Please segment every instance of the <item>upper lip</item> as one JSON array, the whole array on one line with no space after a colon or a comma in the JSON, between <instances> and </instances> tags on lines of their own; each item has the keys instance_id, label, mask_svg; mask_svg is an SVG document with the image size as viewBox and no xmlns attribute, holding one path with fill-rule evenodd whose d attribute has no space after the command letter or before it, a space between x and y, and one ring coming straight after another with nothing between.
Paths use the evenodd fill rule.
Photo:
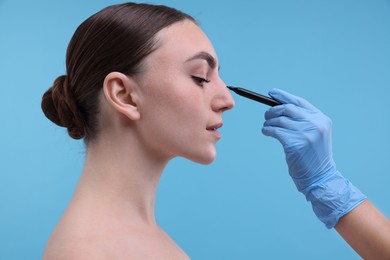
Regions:
<instances>
[{"instance_id":1,"label":"upper lip","mask_svg":"<svg viewBox=\"0 0 390 260\"><path fill-rule=\"evenodd\" d=\"M223 126L223 123L221 122L219 123L218 123L211 125L206 128L206 130L215 130Z\"/></svg>"}]
</instances>

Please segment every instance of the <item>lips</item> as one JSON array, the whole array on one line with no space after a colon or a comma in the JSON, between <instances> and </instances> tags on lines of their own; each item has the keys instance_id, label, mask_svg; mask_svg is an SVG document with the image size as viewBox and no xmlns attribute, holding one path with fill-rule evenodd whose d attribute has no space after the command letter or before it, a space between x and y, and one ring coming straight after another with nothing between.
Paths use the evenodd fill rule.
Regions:
<instances>
[{"instance_id":1,"label":"lips","mask_svg":"<svg viewBox=\"0 0 390 260\"><path fill-rule=\"evenodd\" d=\"M212 136L218 140L221 138L221 135L219 131L217 130L222 127L223 123L221 123L223 122L207 126L206 129Z\"/></svg>"},{"instance_id":2,"label":"lips","mask_svg":"<svg viewBox=\"0 0 390 260\"><path fill-rule=\"evenodd\" d=\"M218 124L211 125L206 128L206 130L211 131L216 131L217 129L222 127L223 125L223 123L216 123Z\"/></svg>"}]
</instances>

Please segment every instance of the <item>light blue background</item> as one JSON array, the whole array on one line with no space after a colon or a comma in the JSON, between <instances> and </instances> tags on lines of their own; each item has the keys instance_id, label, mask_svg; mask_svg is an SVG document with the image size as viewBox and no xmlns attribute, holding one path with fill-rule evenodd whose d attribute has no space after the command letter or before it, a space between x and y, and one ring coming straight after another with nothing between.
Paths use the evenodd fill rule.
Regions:
<instances>
[{"instance_id":1,"label":"light blue background","mask_svg":"<svg viewBox=\"0 0 390 260\"><path fill-rule=\"evenodd\" d=\"M150 2L170 5L189 13L197 19L214 44L221 64L221 74L227 84L242 86L263 93L274 87L281 88L306 98L333 119L333 144L335 161L344 175L360 188L385 215L390 216L389 162L390 154L390 0L336 0L318 1L308 0L216 1L202 0L190 1L158 0ZM266 106L235 96L236 108L224 115L223 139L218 143L218 158L211 166L201 166L182 159L173 160L162 177L157 199L156 212L159 223L193 259L360 259L334 230L327 230L316 218L303 196L297 192L288 174L281 146L277 141L261 134L261 127ZM58 127L45 118L40 108L41 96L57 76L65 72L65 54L68 43L76 27L93 13L108 5L120 1L20 1L2 0L0 4L0 111L1 118L0 163L0 259L39 259L51 232L69 202L83 164L84 144L70 139L65 130Z\"/></svg>"}]
</instances>

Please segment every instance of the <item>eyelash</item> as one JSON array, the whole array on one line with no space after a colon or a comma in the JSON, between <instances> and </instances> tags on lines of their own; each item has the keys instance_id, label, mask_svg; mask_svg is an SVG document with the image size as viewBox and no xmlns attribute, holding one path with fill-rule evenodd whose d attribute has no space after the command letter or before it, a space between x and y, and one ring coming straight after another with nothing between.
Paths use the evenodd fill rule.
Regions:
<instances>
[{"instance_id":1,"label":"eyelash","mask_svg":"<svg viewBox=\"0 0 390 260\"><path fill-rule=\"evenodd\" d=\"M203 87L204 82L205 83L209 83L211 81L205 78L194 76L192 76L192 78L195 82L196 84Z\"/></svg>"}]
</instances>

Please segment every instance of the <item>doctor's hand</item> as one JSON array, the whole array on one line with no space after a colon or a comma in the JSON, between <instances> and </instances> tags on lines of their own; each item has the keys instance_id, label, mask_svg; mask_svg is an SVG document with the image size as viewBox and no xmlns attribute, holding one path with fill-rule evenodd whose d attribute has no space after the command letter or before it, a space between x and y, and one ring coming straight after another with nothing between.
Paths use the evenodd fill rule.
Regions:
<instances>
[{"instance_id":1,"label":"doctor's hand","mask_svg":"<svg viewBox=\"0 0 390 260\"><path fill-rule=\"evenodd\" d=\"M262 131L265 135L274 137L280 141L283 147L286 156L289 172L299 191L303 191L312 185L331 175L335 174L336 168L332 154L332 142L331 137L332 123L330 119L319 110L307 101L299 97L290 94L281 90L273 89L269 95L285 104L273 107L265 113L265 122Z\"/></svg>"},{"instance_id":2,"label":"doctor's hand","mask_svg":"<svg viewBox=\"0 0 390 260\"><path fill-rule=\"evenodd\" d=\"M337 169L332 154L332 140L331 136L332 124L331 120L318 109L304 99L278 89L274 89L269 92L269 95L284 104L270 108L265 114L265 122L262 130L263 134L273 137L280 141L284 150L289 172L298 190L306 196L306 199L312 203L313 209L319 219L329 228L334 227L340 218L362 202L366 197L354 186L345 178L341 174Z\"/></svg>"}]
</instances>

